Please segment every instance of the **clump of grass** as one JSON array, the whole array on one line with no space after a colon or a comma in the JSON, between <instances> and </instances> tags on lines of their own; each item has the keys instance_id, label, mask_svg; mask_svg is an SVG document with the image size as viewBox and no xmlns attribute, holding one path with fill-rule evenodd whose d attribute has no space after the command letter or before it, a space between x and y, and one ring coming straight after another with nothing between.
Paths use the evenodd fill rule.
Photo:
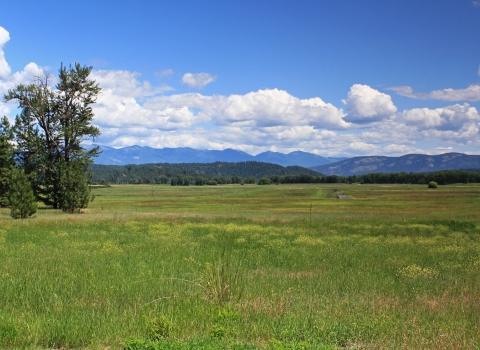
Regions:
<instances>
[{"instance_id":1,"label":"clump of grass","mask_svg":"<svg viewBox=\"0 0 480 350\"><path fill-rule=\"evenodd\" d=\"M212 263L205 263L199 277L199 283L203 288L206 294L206 298L222 305L232 302L238 302L242 297L244 290L244 278L241 264L241 260L234 261L233 247L234 241L233 236L224 232L222 236L222 245L218 260Z\"/></svg>"},{"instance_id":2,"label":"clump of grass","mask_svg":"<svg viewBox=\"0 0 480 350\"><path fill-rule=\"evenodd\" d=\"M436 269L430 268L427 267L423 268L415 264L414 264L403 268L399 270L399 276L405 278L409 278L414 279L421 278L425 279L436 278L439 274L439 273Z\"/></svg>"},{"instance_id":3,"label":"clump of grass","mask_svg":"<svg viewBox=\"0 0 480 350\"><path fill-rule=\"evenodd\" d=\"M222 325L216 324L214 324L211 329L210 332L210 336L215 339L220 339L224 338L227 332L226 328Z\"/></svg>"}]
</instances>

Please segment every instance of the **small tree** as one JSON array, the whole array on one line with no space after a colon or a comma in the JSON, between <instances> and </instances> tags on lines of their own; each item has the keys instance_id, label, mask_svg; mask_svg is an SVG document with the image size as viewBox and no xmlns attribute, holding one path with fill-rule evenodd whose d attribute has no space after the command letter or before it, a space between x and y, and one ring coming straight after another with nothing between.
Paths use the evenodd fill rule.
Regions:
<instances>
[{"instance_id":1,"label":"small tree","mask_svg":"<svg viewBox=\"0 0 480 350\"><path fill-rule=\"evenodd\" d=\"M251 176L249 177L245 179L244 178L244 183L247 184L255 184L256 182L256 181L255 177Z\"/></svg>"},{"instance_id":2,"label":"small tree","mask_svg":"<svg viewBox=\"0 0 480 350\"><path fill-rule=\"evenodd\" d=\"M264 176L265 177L260 178L258 182L258 185L270 185L271 183L270 179L268 177Z\"/></svg>"},{"instance_id":3,"label":"small tree","mask_svg":"<svg viewBox=\"0 0 480 350\"><path fill-rule=\"evenodd\" d=\"M9 188L11 180L11 173L12 169L15 165L13 154L14 156L13 147L11 143L13 137L12 128L11 128L8 120L5 116L0 122L0 207L8 206L8 198Z\"/></svg>"},{"instance_id":4,"label":"small tree","mask_svg":"<svg viewBox=\"0 0 480 350\"><path fill-rule=\"evenodd\" d=\"M89 202L93 200L94 196L90 194L89 179L86 174L85 164L81 162L70 162L67 167L62 160L64 159L60 159L59 169L61 173L59 182L60 188L58 201L63 211L69 213L80 212L80 209L87 207Z\"/></svg>"},{"instance_id":5,"label":"small tree","mask_svg":"<svg viewBox=\"0 0 480 350\"><path fill-rule=\"evenodd\" d=\"M438 182L432 181L428 183L428 188L435 189L437 189L438 185L437 183Z\"/></svg>"},{"instance_id":6,"label":"small tree","mask_svg":"<svg viewBox=\"0 0 480 350\"><path fill-rule=\"evenodd\" d=\"M28 178L23 169L12 169L12 176L9 191L9 201L11 209L11 216L15 219L22 219L27 218L36 213L37 206L34 194Z\"/></svg>"}]
</instances>

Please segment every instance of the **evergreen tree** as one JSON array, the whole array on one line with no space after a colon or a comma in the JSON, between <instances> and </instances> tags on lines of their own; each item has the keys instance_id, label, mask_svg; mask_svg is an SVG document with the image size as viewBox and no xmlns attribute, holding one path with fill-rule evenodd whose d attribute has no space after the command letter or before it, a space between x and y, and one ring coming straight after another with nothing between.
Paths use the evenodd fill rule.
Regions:
<instances>
[{"instance_id":1,"label":"evergreen tree","mask_svg":"<svg viewBox=\"0 0 480 350\"><path fill-rule=\"evenodd\" d=\"M12 170L15 165L13 155L13 147L11 143L13 136L12 130L9 121L5 116L0 122L0 207L8 206L8 195L9 187L11 180L11 174Z\"/></svg>"},{"instance_id":2,"label":"evergreen tree","mask_svg":"<svg viewBox=\"0 0 480 350\"><path fill-rule=\"evenodd\" d=\"M18 161L20 165L31 178L34 192L37 199L50 206L70 213L86 207L91 199L90 192L87 182L88 178L87 169L93 158L98 155L98 148L87 150L81 146L81 142L88 139L95 139L100 133L99 129L91 125L94 115L91 107L100 91L98 84L88 78L93 67L83 67L78 63L68 69L62 66L59 72L58 83L54 90L50 85L50 76L37 77L35 83L28 85L19 85L5 95L6 100L17 100L22 111L16 119L14 128L15 138L18 149Z\"/></svg>"},{"instance_id":3,"label":"evergreen tree","mask_svg":"<svg viewBox=\"0 0 480 350\"><path fill-rule=\"evenodd\" d=\"M13 168L11 174L12 176L9 188L9 202L11 210L11 216L15 219L24 219L36 213L37 207L36 200L29 180L23 169L17 169Z\"/></svg>"}]
</instances>

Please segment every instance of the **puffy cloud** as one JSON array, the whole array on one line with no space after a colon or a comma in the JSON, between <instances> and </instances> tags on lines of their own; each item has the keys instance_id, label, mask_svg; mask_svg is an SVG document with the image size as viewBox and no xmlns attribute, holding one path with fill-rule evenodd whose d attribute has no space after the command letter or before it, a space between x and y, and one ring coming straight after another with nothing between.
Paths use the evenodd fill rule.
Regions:
<instances>
[{"instance_id":1,"label":"puffy cloud","mask_svg":"<svg viewBox=\"0 0 480 350\"><path fill-rule=\"evenodd\" d=\"M415 125L424 128L439 127L442 123L441 110L433 110L426 108L416 108L418 109L407 110L402 113L404 119L406 123L410 125Z\"/></svg>"},{"instance_id":2,"label":"puffy cloud","mask_svg":"<svg viewBox=\"0 0 480 350\"><path fill-rule=\"evenodd\" d=\"M92 72L91 77L97 81L102 89L94 108L96 116L95 123L101 126L124 128L147 127L155 129L168 130L174 130L180 128L187 128L196 123L204 121L201 116L194 115L187 105L181 105L177 107L169 105L162 108L148 108L148 100L173 88L166 85L153 86L147 81L140 81L138 73L126 71L101 70ZM145 101L143 105L140 102Z\"/></svg>"},{"instance_id":3,"label":"puffy cloud","mask_svg":"<svg viewBox=\"0 0 480 350\"><path fill-rule=\"evenodd\" d=\"M424 108L415 109L404 111L400 116L403 120L405 124L417 126L420 129L430 129L435 128L439 130L446 130L457 131L462 129L467 125L479 123L480 119L480 116L475 107L471 107L466 102L463 106L458 104L452 106L448 106L443 108L432 109Z\"/></svg>"},{"instance_id":4,"label":"puffy cloud","mask_svg":"<svg viewBox=\"0 0 480 350\"><path fill-rule=\"evenodd\" d=\"M44 75L44 71L34 63L27 64L24 69L11 75L11 68L5 58L4 50L3 49L5 45L10 39L9 32L0 26L0 96L3 96L9 89L13 89L17 84L27 84L33 82L34 78ZM12 104L11 103L5 104L0 101L0 106L1 112L7 114L10 112Z\"/></svg>"},{"instance_id":5,"label":"puffy cloud","mask_svg":"<svg viewBox=\"0 0 480 350\"><path fill-rule=\"evenodd\" d=\"M393 91L402 96L418 99L429 99L447 101L480 101L480 85L471 85L465 89L451 89L451 88L440 90L436 90L426 93L422 93L414 92L412 88L408 86L398 86L390 87L389 90ZM479 76L480 74L480 67L479 69Z\"/></svg>"},{"instance_id":6,"label":"puffy cloud","mask_svg":"<svg viewBox=\"0 0 480 350\"><path fill-rule=\"evenodd\" d=\"M143 98L156 95L166 91L173 90L173 88L167 85L163 85L155 87L152 87L148 81L140 82L139 79L139 73L121 70L97 70L91 72L91 78L101 85L102 91L115 91L115 95L124 97Z\"/></svg>"},{"instance_id":7,"label":"puffy cloud","mask_svg":"<svg viewBox=\"0 0 480 350\"><path fill-rule=\"evenodd\" d=\"M22 71L16 72L12 75L8 76L3 79L0 79L0 116L7 115L7 116L17 107L17 103L14 101L7 102L3 102L3 96L9 89L13 89L16 85L21 84L29 84L33 82L35 77L42 77L45 73L43 69L39 67L34 63L28 63ZM52 83L54 82L52 78Z\"/></svg>"},{"instance_id":8,"label":"puffy cloud","mask_svg":"<svg viewBox=\"0 0 480 350\"><path fill-rule=\"evenodd\" d=\"M243 95L231 95L223 98L216 111L214 111L216 124L245 123L259 127L297 125L310 125L321 128L323 127L335 129L344 128L348 126L343 119L343 112L332 105L326 103L319 98L304 99L302 100L289 94L285 91L276 89L269 89L267 90L261 90Z\"/></svg>"},{"instance_id":9,"label":"puffy cloud","mask_svg":"<svg viewBox=\"0 0 480 350\"><path fill-rule=\"evenodd\" d=\"M355 84L350 89L347 100L343 101L346 106L347 114L345 119L347 122L360 123L366 123L378 121L391 117L397 110L389 95L380 92L366 85L359 84Z\"/></svg>"},{"instance_id":10,"label":"puffy cloud","mask_svg":"<svg viewBox=\"0 0 480 350\"><path fill-rule=\"evenodd\" d=\"M4 28L0 26L0 78L5 79L10 75L11 69L5 58L3 48L5 45L10 39L9 32L4 29Z\"/></svg>"},{"instance_id":11,"label":"puffy cloud","mask_svg":"<svg viewBox=\"0 0 480 350\"><path fill-rule=\"evenodd\" d=\"M343 120L343 111L330 104L326 103L319 98L301 99L291 95L285 91L276 89L267 89L248 93L244 95L234 95L224 96L220 95L206 96L196 93L183 94L157 97L145 102L145 108L160 110L170 107L178 108L187 106L194 110L198 110L198 116L211 120L217 125L234 125L262 127L308 125L318 128L345 129L350 125Z\"/></svg>"},{"instance_id":12,"label":"puffy cloud","mask_svg":"<svg viewBox=\"0 0 480 350\"><path fill-rule=\"evenodd\" d=\"M478 7L480 7L480 1L474 1L476 0L472 1L473 6Z\"/></svg>"},{"instance_id":13,"label":"puffy cloud","mask_svg":"<svg viewBox=\"0 0 480 350\"><path fill-rule=\"evenodd\" d=\"M216 81L218 76L214 76L208 73L202 73L185 73L180 81L192 88L202 88L208 84L209 84Z\"/></svg>"}]
</instances>

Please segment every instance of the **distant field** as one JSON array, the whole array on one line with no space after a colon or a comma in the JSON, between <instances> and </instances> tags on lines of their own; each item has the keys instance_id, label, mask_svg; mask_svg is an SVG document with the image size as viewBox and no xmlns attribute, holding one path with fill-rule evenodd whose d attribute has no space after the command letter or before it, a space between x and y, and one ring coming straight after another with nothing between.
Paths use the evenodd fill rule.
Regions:
<instances>
[{"instance_id":1,"label":"distant field","mask_svg":"<svg viewBox=\"0 0 480 350\"><path fill-rule=\"evenodd\" d=\"M84 214L70 215L41 207L34 219L12 221L7 209L0 209L0 348L37 349L300 349L479 349L480 340L480 184L441 186L436 190L428 190L426 185L238 185L175 187L163 185L127 185L93 189L97 197ZM338 200L334 188L348 196L351 200Z\"/></svg>"}]
</instances>

